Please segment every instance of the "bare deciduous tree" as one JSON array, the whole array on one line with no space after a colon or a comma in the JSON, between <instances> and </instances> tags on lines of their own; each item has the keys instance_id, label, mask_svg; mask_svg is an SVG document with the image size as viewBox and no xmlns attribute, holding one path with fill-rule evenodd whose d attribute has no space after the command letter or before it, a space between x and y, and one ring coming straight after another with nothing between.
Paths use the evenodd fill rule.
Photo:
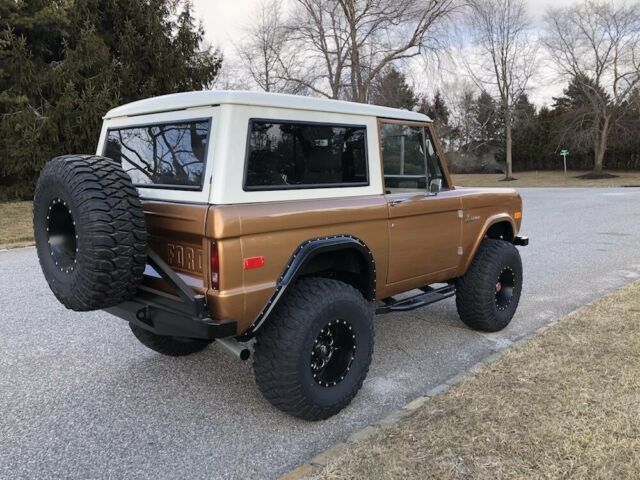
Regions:
<instances>
[{"instance_id":1,"label":"bare deciduous tree","mask_svg":"<svg viewBox=\"0 0 640 480\"><path fill-rule=\"evenodd\" d=\"M349 37L351 98L356 101L366 102L371 84L374 80L389 64L415 57L428 51L436 52L443 46L444 26L459 3L453 0L338 0L342 8L347 22Z\"/></svg>"},{"instance_id":2,"label":"bare deciduous tree","mask_svg":"<svg viewBox=\"0 0 640 480\"><path fill-rule=\"evenodd\" d=\"M475 85L466 78L460 78L453 81L445 83L443 87L444 96L449 109L449 122L451 130L451 140L449 146L451 150L457 150L465 153L471 150L473 137L477 134L478 129L475 124L476 117L474 111L476 104L476 90Z\"/></svg>"},{"instance_id":3,"label":"bare deciduous tree","mask_svg":"<svg viewBox=\"0 0 640 480\"><path fill-rule=\"evenodd\" d=\"M602 174L604 157L613 125L629 106L632 93L640 84L640 3L601 2L588 0L573 7L550 9L546 16L546 35L544 42L560 73L573 81L587 101L591 137L594 155L594 175Z\"/></svg>"},{"instance_id":4,"label":"bare deciduous tree","mask_svg":"<svg viewBox=\"0 0 640 480\"><path fill-rule=\"evenodd\" d=\"M531 22L527 13L525 0L469 0L468 20L472 31L472 44L468 49L469 54L463 56L463 60L471 76L481 89L493 92L497 98L503 118L505 141L506 165L506 179L512 179L512 133L514 105L520 96L525 93L536 66L537 50L537 42L531 38Z\"/></svg>"},{"instance_id":5,"label":"bare deciduous tree","mask_svg":"<svg viewBox=\"0 0 640 480\"><path fill-rule=\"evenodd\" d=\"M337 0L296 0L296 5L292 13L286 29L286 35L292 49L298 52L298 62L282 63L287 80L298 84L318 95L336 99L341 97L349 53L346 24L341 8Z\"/></svg>"},{"instance_id":6,"label":"bare deciduous tree","mask_svg":"<svg viewBox=\"0 0 640 480\"><path fill-rule=\"evenodd\" d=\"M286 91L291 92L291 85L284 77L284 67L287 55L286 48L282 0L260 0L256 5L255 23L246 28L244 38L236 47L238 59L250 77L260 89L269 92L281 92Z\"/></svg>"},{"instance_id":7,"label":"bare deciduous tree","mask_svg":"<svg viewBox=\"0 0 640 480\"><path fill-rule=\"evenodd\" d=\"M213 83L213 88L224 90L249 90L256 87L255 86L254 82L250 82L246 73L246 67L237 59L225 57L224 62L216 78Z\"/></svg>"},{"instance_id":8,"label":"bare deciduous tree","mask_svg":"<svg viewBox=\"0 0 640 480\"><path fill-rule=\"evenodd\" d=\"M288 39L297 45L294 49L305 54L305 75L290 71L287 79L300 83L317 93L332 98L345 97L358 102L367 102L371 85L386 67L394 63L412 58L429 51L437 51L443 42L443 26L458 5L458 0L296 0L297 5L288 28Z\"/></svg>"}]
</instances>

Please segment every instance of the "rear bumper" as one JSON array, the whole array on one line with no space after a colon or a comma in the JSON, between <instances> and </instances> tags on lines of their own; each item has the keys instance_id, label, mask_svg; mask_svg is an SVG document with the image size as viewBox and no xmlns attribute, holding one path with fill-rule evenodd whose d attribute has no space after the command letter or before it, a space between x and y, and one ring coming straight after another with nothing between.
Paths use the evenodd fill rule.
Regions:
<instances>
[{"instance_id":1,"label":"rear bumper","mask_svg":"<svg viewBox=\"0 0 640 480\"><path fill-rule=\"evenodd\" d=\"M529 244L529 238L525 236L516 236L513 241L513 244L517 246L528 246Z\"/></svg>"},{"instance_id":2,"label":"rear bumper","mask_svg":"<svg viewBox=\"0 0 640 480\"><path fill-rule=\"evenodd\" d=\"M141 287L133 299L104 310L131 323L158 335L182 337L211 340L218 338L237 336L237 322L233 320L220 321L211 319L204 314L194 315L193 308L176 298L148 288Z\"/></svg>"}]
</instances>

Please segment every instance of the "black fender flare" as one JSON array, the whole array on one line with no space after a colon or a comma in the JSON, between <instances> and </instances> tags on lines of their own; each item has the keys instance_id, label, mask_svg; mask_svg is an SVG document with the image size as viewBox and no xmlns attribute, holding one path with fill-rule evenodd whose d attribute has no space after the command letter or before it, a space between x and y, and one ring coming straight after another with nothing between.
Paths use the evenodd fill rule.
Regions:
<instances>
[{"instance_id":1,"label":"black fender flare","mask_svg":"<svg viewBox=\"0 0 640 480\"><path fill-rule=\"evenodd\" d=\"M310 239L299 246L289 260L277 282L275 291L252 324L242 336L244 338L252 338L255 333L265 322L285 293L299 276L305 264L316 256L322 253L347 249L352 249L358 251L366 262L368 280L364 297L371 302L375 299L376 289L376 271L375 260L371 251L363 241L353 235L335 235Z\"/></svg>"}]
</instances>

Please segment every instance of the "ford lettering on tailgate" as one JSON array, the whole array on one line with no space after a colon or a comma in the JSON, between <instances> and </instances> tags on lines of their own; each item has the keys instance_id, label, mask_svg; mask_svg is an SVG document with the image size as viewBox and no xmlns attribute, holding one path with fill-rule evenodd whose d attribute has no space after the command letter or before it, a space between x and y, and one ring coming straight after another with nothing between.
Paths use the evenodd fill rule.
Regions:
<instances>
[{"instance_id":1,"label":"ford lettering on tailgate","mask_svg":"<svg viewBox=\"0 0 640 480\"><path fill-rule=\"evenodd\" d=\"M172 267L196 273L203 273L203 254L202 249L173 243L167 243L167 263Z\"/></svg>"}]
</instances>

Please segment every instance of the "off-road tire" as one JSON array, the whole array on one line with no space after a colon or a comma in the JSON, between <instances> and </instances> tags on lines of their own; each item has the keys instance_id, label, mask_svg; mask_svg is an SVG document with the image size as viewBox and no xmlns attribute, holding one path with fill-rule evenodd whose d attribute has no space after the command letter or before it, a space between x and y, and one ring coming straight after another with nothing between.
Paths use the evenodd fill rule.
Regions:
<instances>
[{"instance_id":1,"label":"off-road tire","mask_svg":"<svg viewBox=\"0 0 640 480\"><path fill-rule=\"evenodd\" d=\"M137 192L130 179L119 164L105 157L82 155L71 155L54 158L44 167L37 183L34 201L34 233L39 261L48 284L59 301L73 311L88 311L106 308L119 304L133 295L142 279L147 257L147 234L143 210ZM57 244L54 238L61 239Z\"/></svg>"},{"instance_id":2,"label":"off-road tire","mask_svg":"<svg viewBox=\"0 0 640 480\"><path fill-rule=\"evenodd\" d=\"M494 239L485 239L480 246L469 268L463 277L458 279L456 287L456 302L457 310L461 319L466 325L475 330L490 332L495 332L503 329L509 324L513 317L517 308L521 294L523 277L521 259L517 248L508 241ZM498 290L497 282L503 272L513 276L514 283L511 298L499 306L497 294Z\"/></svg>"},{"instance_id":3,"label":"off-road tire","mask_svg":"<svg viewBox=\"0 0 640 480\"><path fill-rule=\"evenodd\" d=\"M374 346L373 312L371 304L352 286L336 280L321 278L306 278L297 282L286 295L263 327L258 331L254 352L254 372L258 387L268 401L283 412L306 420L315 421L328 418L345 408L352 400L361 387L368 372ZM348 322L356 338L353 360L343 379L334 386L321 386L314 378L310 365L311 355L315 340L328 323L337 321Z\"/></svg>"},{"instance_id":4,"label":"off-road tire","mask_svg":"<svg viewBox=\"0 0 640 480\"><path fill-rule=\"evenodd\" d=\"M158 335L135 325L129 324L134 336L144 345L150 349L161 354L169 356L177 357L190 355L199 352L203 350L213 342L209 340L193 339L181 337L164 336Z\"/></svg>"}]
</instances>

